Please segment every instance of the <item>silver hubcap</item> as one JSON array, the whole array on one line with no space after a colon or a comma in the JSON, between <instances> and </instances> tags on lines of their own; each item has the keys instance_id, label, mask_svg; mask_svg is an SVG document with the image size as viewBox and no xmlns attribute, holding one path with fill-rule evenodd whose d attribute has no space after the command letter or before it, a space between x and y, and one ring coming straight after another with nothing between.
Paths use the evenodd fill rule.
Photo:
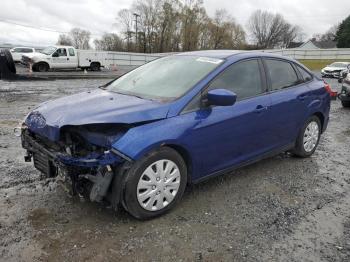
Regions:
<instances>
[{"instance_id":1,"label":"silver hubcap","mask_svg":"<svg viewBox=\"0 0 350 262\"><path fill-rule=\"evenodd\" d=\"M178 191L180 184L180 172L178 167L173 161L169 160L160 160L153 163L147 167L141 176L137 186L137 198L140 205L145 209L149 211L157 211L162 209L171 203L174 199Z\"/></svg>"},{"instance_id":2,"label":"silver hubcap","mask_svg":"<svg viewBox=\"0 0 350 262\"><path fill-rule=\"evenodd\" d=\"M315 121L311 121L306 128L304 135L303 141L304 149L307 152L311 152L315 147L317 143L319 135L319 129L318 125Z\"/></svg>"}]
</instances>

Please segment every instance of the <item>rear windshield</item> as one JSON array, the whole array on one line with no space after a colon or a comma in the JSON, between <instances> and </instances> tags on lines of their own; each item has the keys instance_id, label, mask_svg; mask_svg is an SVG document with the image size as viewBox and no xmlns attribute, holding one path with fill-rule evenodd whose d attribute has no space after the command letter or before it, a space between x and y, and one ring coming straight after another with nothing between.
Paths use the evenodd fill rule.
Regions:
<instances>
[{"instance_id":1,"label":"rear windshield","mask_svg":"<svg viewBox=\"0 0 350 262\"><path fill-rule=\"evenodd\" d=\"M193 56L182 56L172 56L158 59L142 66L124 75L110 84L107 88L108 90L120 93L137 96L143 98L172 100L180 97L193 87L198 82L222 63L222 59Z\"/></svg>"},{"instance_id":2,"label":"rear windshield","mask_svg":"<svg viewBox=\"0 0 350 262\"><path fill-rule=\"evenodd\" d=\"M329 66L333 67L337 67L342 68L347 67L347 64L343 63L336 62L334 63L333 63Z\"/></svg>"}]
</instances>

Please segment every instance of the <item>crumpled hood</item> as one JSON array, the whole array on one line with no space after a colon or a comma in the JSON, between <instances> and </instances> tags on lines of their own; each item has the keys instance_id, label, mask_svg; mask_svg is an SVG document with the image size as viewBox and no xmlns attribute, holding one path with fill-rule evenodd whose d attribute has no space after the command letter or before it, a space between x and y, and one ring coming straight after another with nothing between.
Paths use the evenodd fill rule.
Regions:
<instances>
[{"instance_id":1,"label":"crumpled hood","mask_svg":"<svg viewBox=\"0 0 350 262\"><path fill-rule=\"evenodd\" d=\"M40 105L31 112L26 119L25 122L29 129L34 132L44 136L54 141L59 140L59 129L64 126L71 125L75 126L80 125L104 123L119 123L128 124L156 120L166 118L169 108L169 104L143 99L132 96L124 95L99 89L64 97L54 100L46 102Z\"/></svg>"},{"instance_id":2,"label":"crumpled hood","mask_svg":"<svg viewBox=\"0 0 350 262\"><path fill-rule=\"evenodd\" d=\"M35 53L30 53L22 55L22 56L27 57L33 60L39 60L43 58L46 58L47 56L48 55L38 52L33 52Z\"/></svg>"}]
</instances>

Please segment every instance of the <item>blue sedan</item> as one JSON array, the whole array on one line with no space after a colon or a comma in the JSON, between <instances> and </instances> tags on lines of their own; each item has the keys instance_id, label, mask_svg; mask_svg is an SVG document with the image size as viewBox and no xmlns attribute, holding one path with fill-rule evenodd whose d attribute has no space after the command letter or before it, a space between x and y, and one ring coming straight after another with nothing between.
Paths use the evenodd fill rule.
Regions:
<instances>
[{"instance_id":1,"label":"blue sedan","mask_svg":"<svg viewBox=\"0 0 350 262\"><path fill-rule=\"evenodd\" d=\"M109 201L114 208L122 206L133 216L140 219L148 219L162 214L175 206L181 198L186 186L229 171L281 152L288 151L299 157L309 157L315 152L321 135L327 128L330 108L330 87L298 62L288 58L264 53L233 51L199 51L179 54L152 61L95 90L77 94L41 104L30 112L19 129L23 146L26 150L25 161L34 161L34 166L48 177L56 177L71 194L83 196L93 201Z\"/></svg>"}]
</instances>

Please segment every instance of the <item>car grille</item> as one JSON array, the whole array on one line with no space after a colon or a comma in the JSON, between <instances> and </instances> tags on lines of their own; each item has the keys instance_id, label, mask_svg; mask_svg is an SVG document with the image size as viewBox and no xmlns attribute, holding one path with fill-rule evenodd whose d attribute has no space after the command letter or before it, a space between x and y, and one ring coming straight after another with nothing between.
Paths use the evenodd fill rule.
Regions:
<instances>
[{"instance_id":1,"label":"car grille","mask_svg":"<svg viewBox=\"0 0 350 262\"><path fill-rule=\"evenodd\" d=\"M52 164L47 155L46 155L39 153L33 153L33 157L34 167L43 173L48 177L52 177L56 175L56 169Z\"/></svg>"}]
</instances>

